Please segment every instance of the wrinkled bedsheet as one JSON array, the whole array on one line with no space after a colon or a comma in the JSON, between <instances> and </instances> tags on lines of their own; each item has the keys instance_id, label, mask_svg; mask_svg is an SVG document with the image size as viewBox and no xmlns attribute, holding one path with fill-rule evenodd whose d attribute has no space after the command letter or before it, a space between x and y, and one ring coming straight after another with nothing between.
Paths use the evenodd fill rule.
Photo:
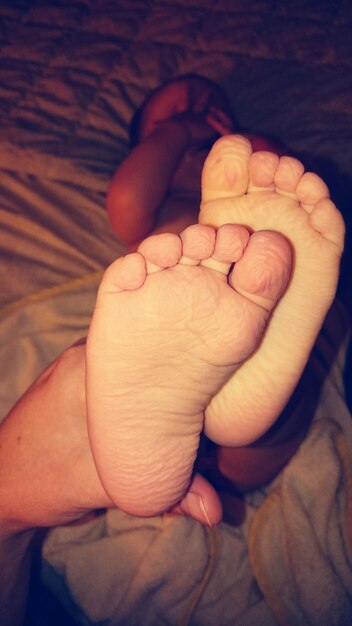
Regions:
<instances>
[{"instance_id":1,"label":"wrinkled bedsheet","mask_svg":"<svg viewBox=\"0 0 352 626\"><path fill-rule=\"evenodd\" d=\"M277 2L273 0L169 0L2 0L0 6L0 393L2 418L39 372L67 346L86 334L102 269L126 250L110 231L104 207L106 188L114 169L128 151L128 126L135 111L153 87L181 73L196 72L220 82L228 95L240 130L274 137L326 179L348 225L348 250L343 267L340 295L348 310L352 303L350 241L352 173L352 4L347 0ZM344 626L352 613L352 447L351 416L346 403L342 379L348 336L348 318L338 306L313 356L315 372L325 380L312 428L297 454L272 485L248 498L246 519L237 529L226 524L209 531L189 520L168 516L141 522L115 510L82 526L53 530L44 548L43 578L81 624L105 623L151 626L191 624L195 626L235 626L311 624Z\"/></svg>"},{"instance_id":2,"label":"wrinkled bedsheet","mask_svg":"<svg viewBox=\"0 0 352 626\"><path fill-rule=\"evenodd\" d=\"M94 196L102 207L109 178L128 149L128 126L134 112L149 92L163 81L181 73L196 72L218 81L227 92L240 129L271 136L280 140L291 153L299 155L309 166L323 175L350 225L350 207L352 159L352 76L351 3L347 0L280 2L273 0L221 0L215 3L208 0L99 0L3 0L0 4L0 167L31 183L36 175L44 185L49 180L64 183L71 189L75 185ZM74 209L75 226L97 231L98 236L109 237L110 232L101 212L91 208L87 214L77 199ZM16 210L40 225L49 221L21 200ZM66 242L71 230L54 218L49 228ZM58 199L68 218L72 209L62 196ZM346 281L349 267L346 261Z\"/></svg>"}]
</instances>

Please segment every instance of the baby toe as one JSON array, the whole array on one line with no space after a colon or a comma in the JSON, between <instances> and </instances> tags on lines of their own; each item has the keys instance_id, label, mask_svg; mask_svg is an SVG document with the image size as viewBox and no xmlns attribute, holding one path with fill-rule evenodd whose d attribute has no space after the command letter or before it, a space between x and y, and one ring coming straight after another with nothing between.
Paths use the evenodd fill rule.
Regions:
<instances>
[{"instance_id":1,"label":"baby toe","mask_svg":"<svg viewBox=\"0 0 352 626\"><path fill-rule=\"evenodd\" d=\"M344 246L345 228L344 221L340 212L329 198L323 198L315 204L310 215L310 220L311 226L325 238L333 243L337 246L338 253L341 254Z\"/></svg>"},{"instance_id":2,"label":"baby toe","mask_svg":"<svg viewBox=\"0 0 352 626\"><path fill-rule=\"evenodd\" d=\"M161 233L163 234L152 235L146 238L139 246L137 251L146 259L147 273L150 274L176 265L181 257L182 253L182 245L181 240L176 234L166 233Z\"/></svg>"},{"instance_id":3,"label":"baby toe","mask_svg":"<svg viewBox=\"0 0 352 626\"><path fill-rule=\"evenodd\" d=\"M325 198L329 198L330 196L328 187L320 177L314 173L310 172L304 173L299 182L296 189L296 196L298 200L306 209L310 211L316 203Z\"/></svg>"},{"instance_id":4,"label":"baby toe","mask_svg":"<svg viewBox=\"0 0 352 626\"><path fill-rule=\"evenodd\" d=\"M295 198L296 189L304 173L304 166L299 160L293 157L283 156L279 158L279 162L274 179L277 193Z\"/></svg>"},{"instance_id":5,"label":"baby toe","mask_svg":"<svg viewBox=\"0 0 352 626\"><path fill-rule=\"evenodd\" d=\"M248 230L244 226L233 224L225 224L220 226L216 234L216 238L214 250L212 256L203 260L201 263L202 266L218 271L227 276L233 263L238 261L242 256L247 245L250 237Z\"/></svg>"},{"instance_id":6,"label":"baby toe","mask_svg":"<svg viewBox=\"0 0 352 626\"><path fill-rule=\"evenodd\" d=\"M117 259L106 269L99 290L100 294L134 290L140 288L144 283L146 276L146 265L144 257L137 253L132 253Z\"/></svg>"},{"instance_id":7,"label":"baby toe","mask_svg":"<svg viewBox=\"0 0 352 626\"><path fill-rule=\"evenodd\" d=\"M274 192L275 188L274 178L279 164L279 155L265 151L259 151L252 154L249 160L249 173L250 181L248 190L249 192L269 190Z\"/></svg>"},{"instance_id":8,"label":"baby toe","mask_svg":"<svg viewBox=\"0 0 352 626\"><path fill-rule=\"evenodd\" d=\"M214 228L206 225L194 224L185 229L180 235L182 245L183 253L179 263L185 265L198 265L201 260L210 257L213 252L215 244L216 232Z\"/></svg>"}]
</instances>

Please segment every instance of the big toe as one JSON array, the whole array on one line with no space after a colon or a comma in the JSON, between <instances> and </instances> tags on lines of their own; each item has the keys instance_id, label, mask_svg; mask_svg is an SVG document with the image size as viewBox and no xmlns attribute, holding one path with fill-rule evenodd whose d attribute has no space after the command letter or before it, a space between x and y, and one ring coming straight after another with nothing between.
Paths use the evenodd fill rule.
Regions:
<instances>
[{"instance_id":1,"label":"big toe","mask_svg":"<svg viewBox=\"0 0 352 626\"><path fill-rule=\"evenodd\" d=\"M248 245L240 261L236 263L229 277L229 282L234 289L249 300L269 312L273 309L285 290L290 280L292 269L292 249L287 239L279 233L272 231L258 231L251 235Z\"/></svg>"},{"instance_id":2,"label":"big toe","mask_svg":"<svg viewBox=\"0 0 352 626\"><path fill-rule=\"evenodd\" d=\"M239 135L231 135L222 137L214 144L205 161L202 174L202 203L221 198L234 197L240 196L247 192L249 180L249 172L248 170L249 160L252 153L252 147L250 141L244 137Z\"/></svg>"}]
</instances>

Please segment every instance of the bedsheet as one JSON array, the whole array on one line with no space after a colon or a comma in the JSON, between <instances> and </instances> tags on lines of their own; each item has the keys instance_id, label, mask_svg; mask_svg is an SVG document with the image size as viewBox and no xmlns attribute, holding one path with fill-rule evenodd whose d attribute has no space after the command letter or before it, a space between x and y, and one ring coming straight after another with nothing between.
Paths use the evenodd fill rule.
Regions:
<instances>
[{"instance_id":1,"label":"bedsheet","mask_svg":"<svg viewBox=\"0 0 352 626\"><path fill-rule=\"evenodd\" d=\"M101 205L110 176L128 149L128 128L132 115L150 91L162 82L185 72L196 72L218 81L227 93L240 129L273 137L283 143L291 153L299 155L309 167L322 174L350 225L352 116L351 105L352 81L351 6L348 0L293 2L278 3L273 0L203 2L199 0L101 0L98 4L92 0L3 0L0 4L0 168L17 175L38 176L41 181L62 181L91 193L101 192ZM87 230L94 227L105 237L108 230L98 211L91 211ZM346 284L351 256L349 240L343 273L345 298L351 306ZM78 200L75 212L83 221L85 213ZM27 216L33 207L25 207L21 204ZM68 228L60 234L66 238L70 232ZM51 230L61 226L52 222Z\"/></svg>"},{"instance_id":2,"label":"bedsheet","mask_svg":"<svg viewBox=\"0 0 352 626\"><path fill-rule=\"evenodd\" d=\"M110 0L1 0L0 5L0 395L2 418L40 371L68 345L86 334L102 269L126 250L110 231L103 203L111 174L128 150L128 126L135 110L154 87L176 75L193 71L221 83L229 98L240 130L275 137L325 179L347 222L347 246L339 294L348 310L352 310L350 234L352 175L352 4L347 0L279 2L272 0ZM347 344L348 319L337 306L338 313L315 352L315 368L325 381L312 430L297 454L273 484L247 499L245 521L237 529L225 524L210 532L189 520L168 517L152 519L147 525L115 510L83 527L55 529L46 542L43 578L81 623L214 626L295 624L346 625L352 610L351 420L342 380Z\"/></svg>"}]
</instances>

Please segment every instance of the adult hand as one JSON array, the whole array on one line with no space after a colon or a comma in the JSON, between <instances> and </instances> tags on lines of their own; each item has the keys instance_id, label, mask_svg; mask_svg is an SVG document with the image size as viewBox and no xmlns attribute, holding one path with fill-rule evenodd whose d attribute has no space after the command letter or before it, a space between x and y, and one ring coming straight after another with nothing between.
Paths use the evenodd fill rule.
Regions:
<instances>
[{"instance_id":1,"label":"adult hand","mask_svg":"<svg viewBox=\"0 0 352 626\"><path fill-rule=\"evenodd\" d=\"M209 126L210 126L221 136L232 134L235 132L234 124L233 121L229 115L218 107L212 105L207 113L206 120Z\"/></svg>"},{"instance_id":2,"label":"adult hand","mask_svg":"<svg viewBox=\"0 0 352 626\"><path fill-rule=\"evenodd\" d=\"M217 136L234 133L234 126L227 105L222 101L222 97L211 81L207 81L201 78L193 77L184 77L170 82L155 93L146 105L145 116L147 120L145 128L145 136L154 132L159 125L173 120L184 123L190 132L190 144L194 145L211 140Z\"/></svg>"},{"instance_id":3,"label":"adult hand","mask_svg":"<svg viewBox=\"0 0 352 626\"><path fill-rule=\"evenodd\" d=\"M175 122L184 126L187 130L189 146L192 147L202 147L205 145L213 143L219 135L217 130L208 120L205 116L196 113L192 111L188 111L176 115L163 123Z\"/></svg>"},{"instance_id":4,"label":"adult hand","mask_svg":"<svg viewBox=\"0 0 352 626\"><path fill-rule=\"evenodd\" d=\"M9 526L9 530L20 531L31 528L52 526L69 522L78 519L93 509L112 505L99 479L91 451L87 431L85 397L85 345L76 345L66 351L42 373L15 406L0 427L1 452L0 477L0 526Z\"/></svg>"}]
</instances>

